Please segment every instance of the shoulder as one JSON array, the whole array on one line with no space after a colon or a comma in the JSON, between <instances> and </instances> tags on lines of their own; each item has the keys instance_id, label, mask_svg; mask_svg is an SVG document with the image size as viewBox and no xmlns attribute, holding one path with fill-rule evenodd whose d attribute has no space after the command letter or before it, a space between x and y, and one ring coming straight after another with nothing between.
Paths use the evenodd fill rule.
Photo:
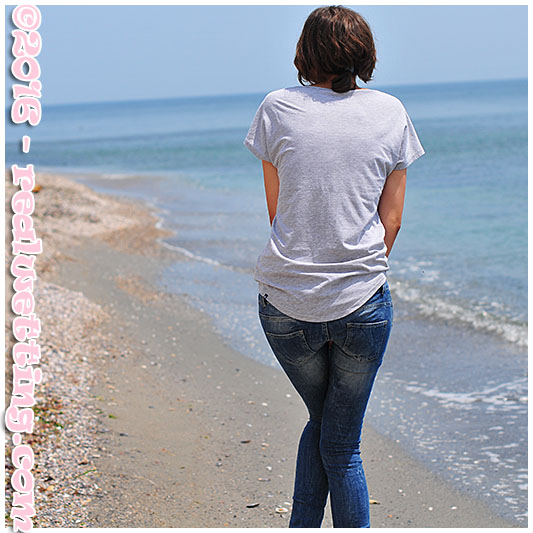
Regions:
<instances>
[{"instance_id":1,"label":"shoulder","mask_svg":"<svg viewBox=\"0 0 533 533\"><path fill-rule=\"evenodd\" d=\"M280 120L280 117L287 108L287 106L290 106L295 103L297 97L292 93L290 89L282 88L268 92L263 99L260 106L261 113L265 116L267 116L272 120Z\"/></svg>"},{"instance_id":2,"label":"shoulder","mask_svg":"<svg viewBox=\"0 0 533 533\"><path fill-rule=\"evenodd\" d=\"M264 98L262 104L265 106L275 106L277 103L285 101L291 97L291 93L290 89L286 88L281 88L268 92Z\"/></svg>"},{"instance_id":3,"label":"shoulder","mask_svg":"<svg viewBox=\"0 0 533 533\"><path fill-rule=\"evenodd\" d=\"M370 89L369 93L373 99L381 105L387 108L391 111L395 111L398 113L404 113L405 109L404 105L401 100L397 97L387 92L375 89Z\"/></svg>"},{"instance_id":4,"label":"shoulder","mask_svg":"<svg viewBox=\"0 0 533 533\"><path fill-rule=\"evenodd\" d=\"M402 101L397 97L387 92L375 89L373 89L368 92L372 94L367 100L372 102L372 112L376 114L376 116L388 121L390 128L402 132L405 128L409 120L407 111Z\"/></svg>"},{"instance_id":5,"label":"shoulder","mask_svg":"<svg viewBox=\"0 0 533 533\"><path fill-rule=\"evenodd\" d=\"M267 115L275 114L278 106L279 102L283 100L283 93L284 89L279 89L268 92L264 97L259 106L258 111L260 114Z\"/></svg>"}]
</instances>

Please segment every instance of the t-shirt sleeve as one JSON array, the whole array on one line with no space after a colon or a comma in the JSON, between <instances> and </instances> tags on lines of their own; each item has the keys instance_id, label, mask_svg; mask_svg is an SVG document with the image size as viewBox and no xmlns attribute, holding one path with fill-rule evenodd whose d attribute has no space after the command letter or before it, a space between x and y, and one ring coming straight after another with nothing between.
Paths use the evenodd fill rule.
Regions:
<instances>
[{"instance_id":1,"label":"t-shirt sleeve","mask_svg":"<svg viewBox=\"0 0 533 533\"><path fill-rule=\"evenodd\" d=\"M243 143L257 158L272 163L272 155L269 149L272 141L273 119L272 113L269 107L266 96L258 109Z\"/></svg>"},{"instance_id":2,"label":"t-shirt sleeve","mask_svg":"<svg viewBox=\"0 0 533 533\"><path fill-rule=\"evenodd\" d=\"M420 142L413 124L408 114L404 108L405 116L405 120L401 145L400 152L394 170L400 170L405 169L418 158L425 154L425 150Z\"/></svg>"}]
</instances>

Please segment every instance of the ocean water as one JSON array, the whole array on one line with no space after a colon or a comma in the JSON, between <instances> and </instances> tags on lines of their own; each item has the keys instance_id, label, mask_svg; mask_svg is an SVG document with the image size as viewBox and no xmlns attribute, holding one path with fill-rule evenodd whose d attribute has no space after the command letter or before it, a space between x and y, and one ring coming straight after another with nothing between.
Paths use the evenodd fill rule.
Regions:
<instances>
[{"instance_id":1,"label":"ocean water","mask_svg":"<svg viewBox=\"0 0 533 533\"><path fill-rule=\"evenodd\" d=\"M384 365L369 407L372 423L458 486L486 499L501 514L523 525L526 505L527 380L526 376L527 320L527 80L437 84L390 87L372 86L401 98L410 115L427 154L408 168L408 186L402 228L391 256L389 278L399 322L390 341L395 357ZM241 144L263 94L43 107L43 119L35 129L6 124L6 165L33 163L38 171L63 171L99 190L143 198L158 208L162 225L175 233L163 243L175 250L179 259L165 271L160 283L167 290L178 293L211 315L215 326L234 348L266 364L277 366L260 329L256 313L257 288L253 278L254 264L270 233L260 162ZM31 154L20 153L20 140L24 134L32 135Z\"/></svg>"},{"instance_id":2,"label":"ocean water","mask_svg":"<svg viewBox=\"0 0 533 533\"><path fill-rule=\"evenodd\" d=\"M373 87L400 97L411 116L427 154L409 169L404 223L391 259L390 275L398 297L419 306L426 315L464 322L477 329L489 330L521 346L527 346L527 80L492 83L461 83L399 87ZM264 204L260 164L241 144L257 106L264 94L206 98L58 106L45 107L39 127L29 128L7 124L6 164L27 159L39 169L102 173L107 180L128 179L130 175L146 176L137 193L169 211L164 224L178 233L168 243L224 265L252 270L269 230ZM20 139L26 131L32 138L31 154L20 154Z\"/></svg>"}]
</instances>

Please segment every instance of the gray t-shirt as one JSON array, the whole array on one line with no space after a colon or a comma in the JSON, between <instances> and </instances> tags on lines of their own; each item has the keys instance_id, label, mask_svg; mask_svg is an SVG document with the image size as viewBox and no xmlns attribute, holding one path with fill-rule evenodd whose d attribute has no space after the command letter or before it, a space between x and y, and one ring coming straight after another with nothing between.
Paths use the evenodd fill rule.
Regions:
<instances>
[{"instance_id":1,"label":"gray t-shirt","mask_svg":"<svg viewBox=\"0 0 533 533\"><path fill-rule=\"evenodd\" d=\"M256 156L273 164L277 168L280 184L277 211L272 224L270 239L257 261L254 278L259 284L259 292L281 311L294 318L311 322L329 321L344 317L363 305L387 279L385 273L389 268L384 240L384 228L380 220L377 208L386 178L393 170L406 168L425 152L402 102L390 94L374 89L358 89L343 93L336 93L330 89L311 86L297 86L269 92L260 105L243 144Z\"/></svg>"}]
</instances>

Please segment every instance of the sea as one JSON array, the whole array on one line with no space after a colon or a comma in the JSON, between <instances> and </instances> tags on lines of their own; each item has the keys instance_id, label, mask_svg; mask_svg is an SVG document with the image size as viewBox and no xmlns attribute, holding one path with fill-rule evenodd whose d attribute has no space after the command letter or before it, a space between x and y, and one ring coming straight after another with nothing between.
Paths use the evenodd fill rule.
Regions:
<instances>
[{"instance_id":1,"label":"sea","mask_svg":"<svg viewBox=\"0 0 533 533\"><path fill-rule=\"evenodd\" d=\"M521 528L527 524L527 354L528 338L527 261L527 79L368 87L392 94L404 103L426 153L408 169L406 200L402 227L390 257L388 277L394 302L395 322L388 350L370 401L366 422L462 491L486 502L495 512ZM37 128L11 124L6 110L6 165L34 163L36 171L61 172L99 191L142 199L158 211L159 225L174 232L161 243L176 251L176 261L164 270L157 281L162 289L179 294L212 317L214 327L234 349L267 365L279 366L268 347L257 317L257 285L253 278L255 264L270 235L260 162L243 145L243 140L264 93L43 106L43 117ZM21 135L31 135L30 154L21 153Z\"/></svg>"}]
</instances>

